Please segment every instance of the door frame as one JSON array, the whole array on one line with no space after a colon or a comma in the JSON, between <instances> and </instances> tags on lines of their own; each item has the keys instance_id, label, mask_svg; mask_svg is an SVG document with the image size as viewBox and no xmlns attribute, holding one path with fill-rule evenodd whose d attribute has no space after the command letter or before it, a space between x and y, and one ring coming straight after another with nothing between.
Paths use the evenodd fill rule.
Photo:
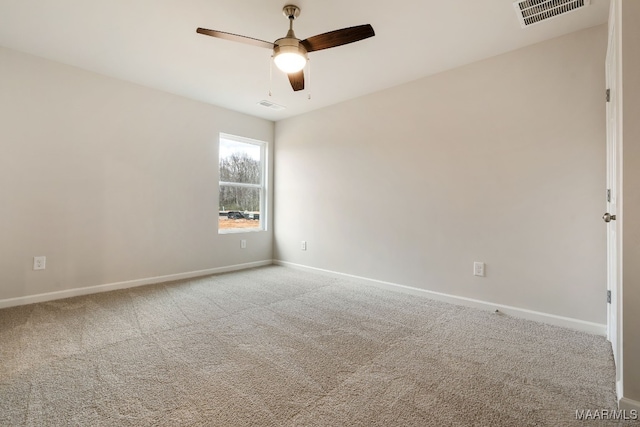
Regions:
<instances>
[{"instance_id":1,"label":"door frame","mask_svg":"<svg viewBox=\"0 0 640 427\"><path fill-rule=\"evenodd\" d=\"M623 348L622 344L623 334L622 311L623 307L622 266L622 229L623 223L622 192L622 80L620 10L620 0L612 0L610 4L608 42L607 53L605 67L607 89L609 90L609 101L606 106L606 175L607 200L607 212L616 215L616 220L607 223L607 290L611 292L611 303L607 305L607 338L611 342L616 369L616 385L618 397L623 397Z\"/></svg>"}]
</instances>

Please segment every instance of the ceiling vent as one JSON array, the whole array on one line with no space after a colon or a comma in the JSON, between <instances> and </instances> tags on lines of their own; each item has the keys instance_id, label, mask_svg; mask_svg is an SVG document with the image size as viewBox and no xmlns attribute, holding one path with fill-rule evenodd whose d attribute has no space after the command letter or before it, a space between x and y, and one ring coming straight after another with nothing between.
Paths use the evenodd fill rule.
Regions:
<instances>
[{"instance_id":1,"label":"ceiling vent","mask_svg":"<svg viewBox=\"0 0 640 427\"><path fill-rule=\"evenodd\" d=\"M522 28L524 28L532 25L584 7L589 5L591 0L523 0L517 1L513 4Z\"/></svg>"},{"instance_id":2,"label":"ceiling vent","mask_svg":"<svg viewBox=\"0 0 640 427\"><path fill-rule=\"evenodd\" d=\"M286 107L271 102L267 100L262 100L257 103L257 104L275 111L280 111L285 109Z\"/></svg>"}]
</instances>

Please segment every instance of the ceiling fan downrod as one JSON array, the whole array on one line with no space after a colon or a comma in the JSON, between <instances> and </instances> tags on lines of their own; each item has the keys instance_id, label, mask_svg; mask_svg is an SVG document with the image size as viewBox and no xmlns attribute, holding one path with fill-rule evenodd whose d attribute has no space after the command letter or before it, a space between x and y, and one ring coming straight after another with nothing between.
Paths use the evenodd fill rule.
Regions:
<instances>
[{"instance_id":1,"label":"ceiling fan downrod","mask_svg":"<svg viewBox=\"0 0 640 427\"><path fill-rule=\"evenodd\" d=\"M293 23L294 19L300 15L300 10L297 6L293 5L286 5L283 9L284 16L288 18L289 22L289 30L285 38L296 38L293 29Z\"/></svg>"}]
</instances>

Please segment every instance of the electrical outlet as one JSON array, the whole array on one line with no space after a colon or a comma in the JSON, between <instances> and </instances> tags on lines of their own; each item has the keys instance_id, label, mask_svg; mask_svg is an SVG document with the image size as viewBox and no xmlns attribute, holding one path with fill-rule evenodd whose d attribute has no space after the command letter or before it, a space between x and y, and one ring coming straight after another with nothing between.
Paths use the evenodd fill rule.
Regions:
<instances>
[{"instance_id":1,"label":"electrical outlet","mask_svg":"<svg viewBox=\"0 0 640 427\"><path fill-rule=\"evenodd\" d=\"M247 244L246 240L244 239L242 239L240 243L240 245L241 249L245 249Z\"/></svg>"},{"instance_id":2,"label":"electrical outlet","mask_svg":"<svg viewBox=\"0 0 640 427\"><path fill-rule=\"evenodd\" d=\"M473 273L474 276L479 276L484 277L485 275L485 264L482 262L474 262L474 266Z\"/></svg>"},{"instance_id":3,"label":"electrical outlet","mask_svg":"<svg viewBox=\"0 0 640 427\"><path fill-rule=\"evenodd\" d=\"M37 256L33 258L33 270L44 270L46 267L46 256Z\"/></svg>"},{"instance_id":4,"label":"electrical outlet","mask_svg":"<svg viewBox=\"0 0 640 427\"><path fill-rule=\"evenodd\" d=\"M302 251L306 251L307 249L307 242L305 241L301 241L301 249Z\"/></svg>"}]
</instances>

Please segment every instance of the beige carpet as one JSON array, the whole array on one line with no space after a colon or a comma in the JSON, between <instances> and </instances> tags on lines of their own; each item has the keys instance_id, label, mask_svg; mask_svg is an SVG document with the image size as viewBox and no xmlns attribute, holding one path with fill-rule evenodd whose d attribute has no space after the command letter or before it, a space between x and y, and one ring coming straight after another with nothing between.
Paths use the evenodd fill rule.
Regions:
<instances>
[{"instance_id":1,"label":"beige carpet","mask_svg":"<svg viewBox=\"0 0 640 427\"><path fill-rule=\"evenodd\" d=\"M0 310L0 426L537 426L602 425L595 421L577 423L576 410L615 409L614 370L610 345L601 337L440 302L283 267L269 267Z\"/></svg>"}]
</instances>

